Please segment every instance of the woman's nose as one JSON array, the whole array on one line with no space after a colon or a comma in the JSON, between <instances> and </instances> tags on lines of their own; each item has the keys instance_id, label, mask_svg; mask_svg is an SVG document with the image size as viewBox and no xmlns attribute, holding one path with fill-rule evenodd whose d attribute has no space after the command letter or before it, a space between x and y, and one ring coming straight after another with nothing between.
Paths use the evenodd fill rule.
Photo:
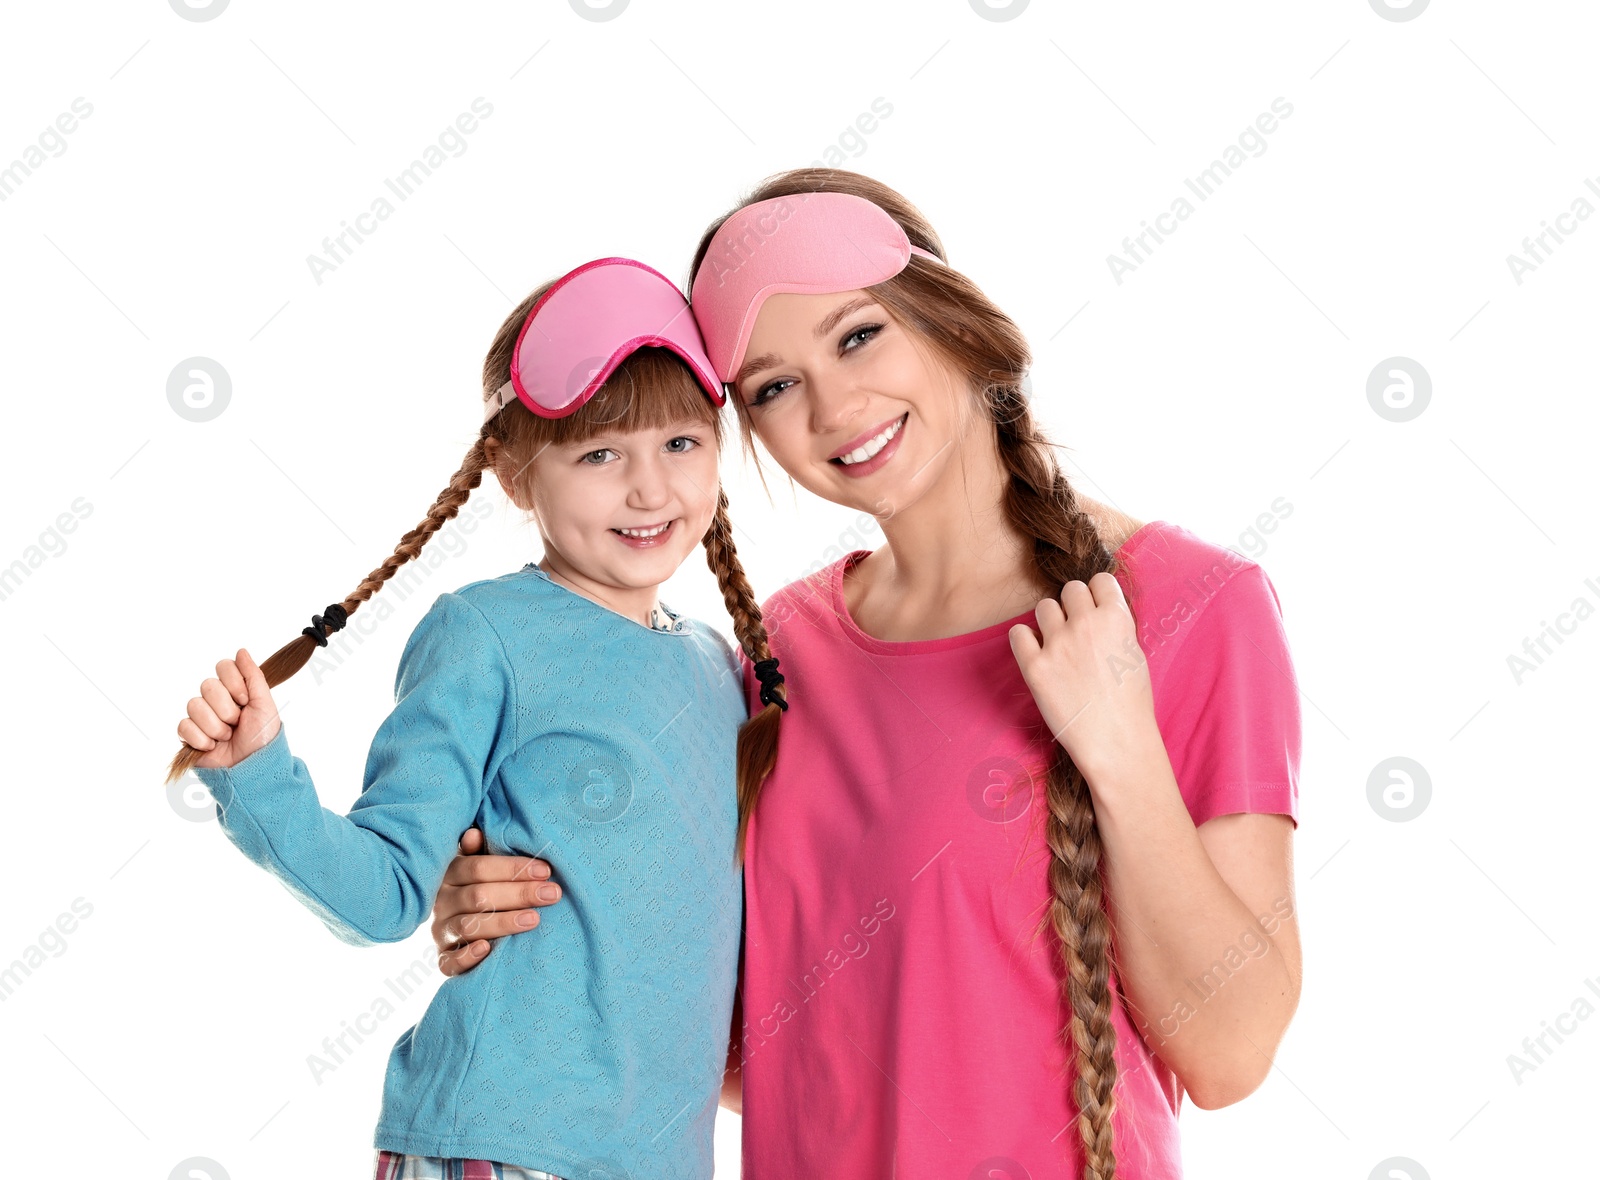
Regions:
<instances>
[{"instance_id":1,"label":"woman's nose","mask_svg":"<svg viewBox=\"0 0 1600 1180\"><path fill-rule=\"evenodd\" d=\"M844 375L824 375L810 380L813 427L817 433L833 433L851 424L862 414L867 402L867 394Z\"/></svg>"}]
</instances>

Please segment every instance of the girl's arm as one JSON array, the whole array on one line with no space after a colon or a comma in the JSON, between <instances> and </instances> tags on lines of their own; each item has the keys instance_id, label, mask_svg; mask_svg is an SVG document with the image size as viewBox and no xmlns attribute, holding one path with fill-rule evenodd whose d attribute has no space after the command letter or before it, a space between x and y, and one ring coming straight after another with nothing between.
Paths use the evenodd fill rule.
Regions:
<instances>
[{"instance_id":1,"label":"girl's arm","mask_svg":"<svg viewBox=\"0 0 1600 1180\"><path fill-rule=\"evenodd\" d=\"M291 754L261 672L247 656L238 668L246 698L240 705L238 737L219 714L205 718L204 741L244 747L251 741L244 724L251 715L271 718L259 747L231 765L206 765L219 751L211 748L195 769L218 803L218 817L226 836L250 859L270 871L345 942L362 945L403 940L425 920L460 831L478 816L486 782L517 744L515 680L499 637L479 610L457 594L443 594L410 636L401 658L394 709L378 729L366 761L363 792L346 816L322 807L305 764ZM179 734L196 746L186 725ZM189 720L199 725L193 701Z\"/></svg>"}]
</instances>

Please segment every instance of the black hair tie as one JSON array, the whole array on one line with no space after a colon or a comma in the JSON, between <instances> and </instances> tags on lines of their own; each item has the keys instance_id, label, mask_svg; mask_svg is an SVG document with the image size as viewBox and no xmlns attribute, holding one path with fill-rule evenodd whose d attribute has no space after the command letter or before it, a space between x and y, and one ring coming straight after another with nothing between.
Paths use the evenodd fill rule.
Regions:
<instances>
[{"instance_id":1,"label":"black hair tie","mask_svg":"<svg viewBox=\"0 0 1600 1180\"><path fill-rule=\"evenodd\" d=\"M758 697L763 704L776 704L785 712L788 707L787 702L776 694L777 687L784 683L785 678L778 671L779 662L776 656L754 662L754 671L762 686Z\"/></svg>"},{"instance_id":2,"label":"black hair tie","mask_svg":"<svg viewBox=\"0 0 1600 1180\"><path fill-rule=\"evenodd\" d=\"M319 647L325 648L327 644L326 634L338 631L344 627L349 614L341 604L335 603L325 608L325 614L312 616L312 625L302 629L301 634L312 638Z\"/></svg>"}]
</instances>

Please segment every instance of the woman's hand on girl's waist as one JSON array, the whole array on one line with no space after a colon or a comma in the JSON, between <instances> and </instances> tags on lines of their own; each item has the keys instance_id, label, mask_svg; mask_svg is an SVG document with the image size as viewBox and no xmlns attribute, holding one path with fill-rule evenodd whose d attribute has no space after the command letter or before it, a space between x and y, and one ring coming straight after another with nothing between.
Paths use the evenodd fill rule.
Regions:
<instances>
[{"instance_id":1,"label":"woman's hand on girl's waist","mask_svg":"<svg viewBox=\"0 0 1600 1180\"><path fill-rule=\"evenodd\" d=\"M446 977L462 974L477 966L489 954L491 941L507 935L525 932L539 924L538 908L560 900L560 886L549 880L552 866L539 858L482 854L484 839L480 830L470 827L459 840L460 853L448 867L435 901L432 934L439 953L439 968Z\"/></svg>"}]
</instances>

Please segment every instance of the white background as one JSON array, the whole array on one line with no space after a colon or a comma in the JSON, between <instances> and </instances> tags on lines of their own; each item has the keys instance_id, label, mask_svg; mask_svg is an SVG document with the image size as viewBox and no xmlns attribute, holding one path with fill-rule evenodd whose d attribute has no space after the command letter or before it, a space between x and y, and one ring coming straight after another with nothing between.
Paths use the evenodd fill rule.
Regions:
<instances>
[{"instance_id":1,"label":"white background","mask_svg":"<svg viewBox=\"0 0 1600 1180\"><path fill-rule=\"evenodd\" d=\"M635 1L615 20L582 19L565 0L461 5L245 3L200 22L150 3L7 6L0 88L0 163L20 157L80 97L93 109L0 204L6 396L0 567L23 559L76 500L90 513L0 603L0 706L8 755L0 966L22 956L76 899L93 911L0 1005L7 1171L89 1155L88 1170L157 1177L200 1155L234 1176L364 1176L388 1048L426 1006L418 994L319 1085L305 1063L431 943L348 948L228 844L214 824L183 820L159 786L184 703L217 659L244 645L263 658L380 562L454 472L477 429L482 356L504 314L534 285L594 256L632 254L682 282L701 229L767 174L818 160L844 137L845 165L891 183L930 216L950 255L1021 324L1035 347L1034 398L1082 489L1144 520L1165 519L1260 560L1280 594L1304 699L1304 760L1296 871L1305 953L1304 997L1268 1081L1243 1104L1180 1117L1190 1177L1364 1177L1393 1156L1410 1177L1541 1173L1582 1151L1600 1055L1600 1020L1587 1020L1519 1081L1506 1060L1600 978L1593 884L1595 659L1600 620L1587 617L1519 684L1506 659L1580 597L1600 607L1593 482L1596 216L1517 282L1505 258L1600 182L1591 6L1436 2L1413 20L1384 20L1369 4L1033 5L1010 20L983 20L965 0L784 4ZM537 536L489 489L490 518L331 675L293 679L277 696L329 807L352 802L404 640L435 594L538 558ZM762 596L838 553L851 516L772 479L773 501L732 448L725 465L742 555ZM1281 96L1293 114L1136 270L1116 281L1106 261ZM494 111L422 187L319 284L306 263L480 96ZM225 413L193 423L167 404L168 373L195 355L216 360L233 381ZM1431 375L1432 401L1412 421L1390 422L1367 402L1368 373L1401 355ZM1394 823L1368 802L1368 775L1393 755L1425 767L1432 799L1416 819ZM692 559L662 594L674 607L727 626L709 571ZM721 1114L718 1174L737 1175L738 1119ZM1293 507L1270 536L1247 532L1279 496ZM878 97L893 108L869 136L847 132Z\"/></svg>"}]
</instances>

